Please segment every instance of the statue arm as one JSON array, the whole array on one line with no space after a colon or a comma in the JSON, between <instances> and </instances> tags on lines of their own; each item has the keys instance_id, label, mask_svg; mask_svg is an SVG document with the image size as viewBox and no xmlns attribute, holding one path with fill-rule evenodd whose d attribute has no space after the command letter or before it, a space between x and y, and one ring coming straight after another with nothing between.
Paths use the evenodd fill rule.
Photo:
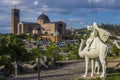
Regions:
<instances>
[{"instance_id":1,"label":"statue arm","mask_svg":"<svg viewBox=\"0 0 120 80\"><path fill-rule=\"evenodd\" d=\"M120 46L117 41L116 45L119 50L120 48Z\"/></svg>"}]
</instances>

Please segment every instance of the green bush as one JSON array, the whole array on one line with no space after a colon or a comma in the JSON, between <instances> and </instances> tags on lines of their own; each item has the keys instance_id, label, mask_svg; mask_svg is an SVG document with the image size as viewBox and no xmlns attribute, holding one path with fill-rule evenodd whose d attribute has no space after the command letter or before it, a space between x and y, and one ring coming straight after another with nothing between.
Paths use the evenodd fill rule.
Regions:
<instances>
[{"instance_id":1,"label":"green bush","mask_svg":"<svg viewBox=\"0 0 120 80\"><path fill-rule=\"evenodd\" d=\"M77 60L78 59L77 56L78 55L72 54L70 56L71 61L72 60Z\"/></svg>"},{"instance_id":2,"label":"green bush","mask_svg":"<svg viewBox=\"0 0 120 80\"><path fill-rule=\"evenodd\" d=\"M71 60L75 60L79 59L78 53L74 50L73 50L69 52L69 56Z\"/></svg>"},{"instance_id":3,"label":"green bush","mask_svg":"<svg viewBox=\"0 0 120 80\"><path fill-rule=\"evenodd\" d=\"M0 57L0 65L5 65L11 62L11 59L9 55L3 55L1 56Z\"/></svg>"},{"instance_id":4,"label":"green bush","mask_svg":"<svg viewBox=\"0 0 120 80\"><path fill-rule=\"evenodd\" d=\"M64 61L66 58L66 56L60 55L58 55L57 58L58 61Z\"/></svg>"},{"instance_id":5,"label":"green bush","mask_svg":"<svg viewBox=\"0 0 120 80\"><path fill-rule=\"evenodd\" d=\"M119 49L118 56L120 56L120 51Z\"/></svg>"},{"instance_id":6,"label":"green bush","mask_svg":"<svg viewBox=\"0 0 120 80\"><path fill-rule=\"evenodd\" d=\"M107 80L120 80L120 73L112 73L109 75L108 76L106 79Z\"/></svg>"},{"instance_id":7,"label":"green bush","mask_svg":"<svg viewBox=\"0 0 120 80\"><path fill-rule=\"evenodd\" d=\"M117 45L113 45L111 49L111 51L113 54L117 54L119 51L119 49L115 46Z\"/></svg>"}]
</instances>

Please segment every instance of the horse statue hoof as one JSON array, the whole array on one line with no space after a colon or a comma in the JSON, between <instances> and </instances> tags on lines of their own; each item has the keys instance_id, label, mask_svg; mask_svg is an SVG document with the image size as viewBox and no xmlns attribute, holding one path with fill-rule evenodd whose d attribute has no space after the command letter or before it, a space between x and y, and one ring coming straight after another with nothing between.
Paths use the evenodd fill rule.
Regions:
<instances>
[{"instance_id":1,"label":"horse statue hoof","mask_svg":"<svg viewBox=\"0 0 120 80\"><path fill-rule=\"evenodd\" d=\"M93 77L93 74L91 74L91 77Z\"/></svg>"},{"instance_id":2,"label":"horse statue hoof","mask_svg":"<svg viewBox=\"0 0 120 80\"><path fill-rule=\"evenodd\" d=\"M83 77L86 77L86 75L83 75Z\"/></svg>"},{"instance_id":3,"label":"horse statue hoof","mask_svg":"<svg viewBox=\"0 0 120 80\"><path fill-rule=\"evenodd\" d=\"M101 79L102 78L106 77L104 75L100 75Z\"/></svg>"},{"instance_id":4,"label":"horse statue hoof","mask_svg":"<svg viewBox=\"0 0 120 80\"><path fill-rule=\"evenodd\" d=\"M101 73L97 72L98 75Z\"/></svg>"}]
</instances>

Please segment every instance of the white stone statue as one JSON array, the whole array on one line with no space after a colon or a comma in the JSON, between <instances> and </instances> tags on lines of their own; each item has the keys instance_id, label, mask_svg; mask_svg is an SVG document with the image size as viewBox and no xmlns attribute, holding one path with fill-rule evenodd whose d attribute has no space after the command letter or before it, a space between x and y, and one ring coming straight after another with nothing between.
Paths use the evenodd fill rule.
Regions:
<instances>
[{"instance_id":1,"label":"white stone statue","mask_svg":"<svg viewBox=\"0 0 120 80\"><path fill-rule=\"evenodd\" d=\"M119 45L117 40L116 40L112 43L115 44L118 49L120 49L120 45Z\"/></svg>"},{"instance_id":2,"label":"white stone statue","mask_svg":"<svg viewBox=\"0 0 120 80\"><path fill-rule=\"evenodd\" d=\"M85 69L85 74L82 76L85 77L87 76L88 68L88 63L90 58L91 60L91 67L92 69L91 76L95 75L94 74L94 68L95 70L94 65L96 63L97 68L98 66L98 75L99 73L99 66L100 68L98 60L98 58L100 62L102 67L102 72L100 77L105 77L106 67L106 58L108 50L108 46L103 43L108 39L108 38L110 34L110 33L105 30L98 27L96 23L94 23L93 26L89 26L88 29L89 30L91 30L92 31L90 37L86 40L88 41L81 40L81 43L79 49L79 56L81 57L85 57L85 66L86 64ZM95 63L94 62L95 59Z\"/></svg>"},{"instance_id":3,"label":"white stone statue","mask_svg":"<svg viewBox=\"0 0 120 80\"><path fill-rule=\"evenodd\" d=\"M100 67L100 62L101 61L97 60L95 62L95 70L94 70L97 74L101 74L99 73L101 65Z\"/></svg>"}]
</instances>

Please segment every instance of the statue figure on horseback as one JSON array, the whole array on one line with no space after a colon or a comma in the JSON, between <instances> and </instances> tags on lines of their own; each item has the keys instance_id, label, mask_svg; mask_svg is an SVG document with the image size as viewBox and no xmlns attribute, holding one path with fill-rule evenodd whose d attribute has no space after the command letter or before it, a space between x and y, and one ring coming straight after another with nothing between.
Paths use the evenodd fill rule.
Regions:
<instances>
[{"instance_id":1,"label":"statue figure on horseback","mask_svg":"<svg viewBox=\"0 0 120 80\"><path fill-rule=\"evenodd\" d=\"M91 31L90 37L87 39L86 43L86 47L89 51L90 47L93 48L95 48L95 43L92 47L90 44L92 44L92 43L97 37L100 41L105 42L106 42L110 34L110 33L98 27L96 23L94 22L93 26L87 26L87 29Z\"/></svg>"},{"instance_id":2,"label":"statue figure on horseback","mask_svg":"<svg viewBox=\"0 0 120 80\"><path fill-rule=\"evenodd\" d=\"M94 60L98 62L98 59L101 63L102 67L102 72L101 77L105 77L106 67L106 56L108 51L108 47L109 46L105 45L105 43L107 40L110 34L110 33L103 29L98 27L96 23L94 23L93 26L88 26L87 29L91 31L90 37L85 41L82 40L80 45L79 52L80 57L85 57L85 61L86 65L85 75L82 77L86 77L87 76L88 66L88 62L90 58L91 60L91 65L92 71L91 76L95 75L94 74Z\"/></svg>"}]
</instances>

